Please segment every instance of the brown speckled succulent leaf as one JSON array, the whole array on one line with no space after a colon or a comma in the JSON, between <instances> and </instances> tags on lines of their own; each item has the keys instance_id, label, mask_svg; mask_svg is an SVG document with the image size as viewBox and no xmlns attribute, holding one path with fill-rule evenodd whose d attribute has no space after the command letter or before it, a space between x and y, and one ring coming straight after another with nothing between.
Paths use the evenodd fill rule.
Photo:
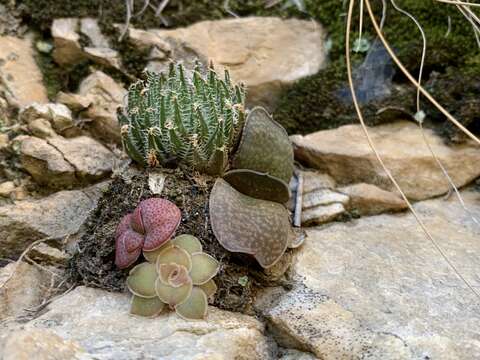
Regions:
<instances>
[{"instance_id":1,"label":"brown speckled succulent leaf","mask_svg":"<svg viewBox=\"0 0 480 360\"><path fill-rule=\"evenodd\" d=\"M239 169L235 170L231 170L224 175L224 179L237 190L244 194L255 198L272 201L280 203L285 203L289 200L290 192L288 185L281 179L268 174L246 169Z\"/></svg>"},{"instance_id":2,"label":"brown speckled succulent leaf","mask_svg":"<svg viewBox=\"0 0 480 360\"><path fill-rule=\"evenodd\" d=\"M281 179L286 183L288 183L293 173L293 148L289 138L284 128L272 119L265 109L257 107L250 111L245 124L239 146L233 160L233 168L238 169L248 169L268 174Z\"/></svg>"},{"instance_id":3,"label":"brown speckled succulent leaf","mask_svg":"<svg viewBox=\"0 0 480 360\"><path fill-rule=\"evenodd\" d=\"M290 240L290 222L288 213L285 207L279 203L252 198L237 191L224 180L219 178L216 181L211 193L209 203L212 228L217 239L224 248L232 252L241 252L253 255L262 267L267 268L272 266L278 261L285 251Z\"/></svg>"}]
</instances>

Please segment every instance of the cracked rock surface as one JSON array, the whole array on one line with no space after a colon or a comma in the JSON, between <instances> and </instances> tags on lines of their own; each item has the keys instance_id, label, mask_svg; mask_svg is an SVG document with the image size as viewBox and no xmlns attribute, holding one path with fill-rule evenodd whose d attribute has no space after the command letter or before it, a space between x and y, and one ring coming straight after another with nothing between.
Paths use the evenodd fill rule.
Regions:
<instances>
[{"instance_id":1,"label":"cracked rock surface","mask_svg":"<svg viewBox=\"0 0 480 360\"><path fill-rule=\"evenodd\" d=\"M224 311L210 307L207 321L187 321L180 318L173 313L167 313L153 319L134 317L128 313L130 298L127 294L113 293L85 287L79 287L70 293L50 304L44 314L24 326L25 331L49 330L42 336L37 337L37 342L42 342L44 337L49 340L54 332L58 345L76 344L75 351L86 353L87 358L124 360L139 359L167 359L171 360L216 359L220 360L243 359L273 359L269 342L264 335L264 325L253 317ZM13 329L0 335L0 345L11 342L21 334ZM16 348L35 348L36 344L29 341L16 341Z\"/></svg>"},{"instance_id":2,"label":"cracked rock surface","mask_svg":"<svg viewBox=\"0 0 480 360\"><path fill-rule=\"evenodd\" d=\"M310 352L322 359L475 359L480 352L480 309L478 299L455 274L421 231L411 214L365 217L349 223L336 223L308 230L306 241L295 255L290 275L295 284L291 292L275 289L266 290L257 302L257 307L264 316L279 345ZM437 199L416 203L415 207L434 237L452 262L474 287L479 287L478 258L480 251L480 228L453 195L449 200ZM467 190L463 192L465 202L476 219L480 219L480 192Z\"/></svg>"},{"instance_id":3,"label":"cracked rock surface","mask_svg":"<svg viewBox=\"0 0 480 360\"><path fill-rule=\"evenodd\" d=\"M84 136L68 139L58 136L42 139L30 136L26 136L21 140L20 149L22 165L32 176L37 183L47 185L54 188L62 188L95 181L104 178L110 174L116 158L113 153L100 143L91 138Z\"/></svg>"}]
</instances>

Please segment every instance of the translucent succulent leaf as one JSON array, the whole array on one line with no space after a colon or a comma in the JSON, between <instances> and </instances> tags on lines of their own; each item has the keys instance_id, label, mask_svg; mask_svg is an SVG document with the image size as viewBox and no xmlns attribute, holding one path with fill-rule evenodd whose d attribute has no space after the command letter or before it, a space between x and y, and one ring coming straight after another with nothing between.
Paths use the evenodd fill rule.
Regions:
<instances>
[{"instance_id":1,"label":"translucent succulent leaf","mask_svg":"<svg viewBox=\"0 0 480 360\"><path fill-rule=\"evenodd\" d=\"M198 287L194 287L191 292L190 296L186 300L175 307L176 313L183 318L190 320L197 320L204 319L207 313L208 307L208 302L207 297L204 291Z\"/></svg>"},{"instance_id":2,"label":"translucent succulent leaf","mask_svg":"<svg viewBox=\"0 0 480 360\"><path fill-rule=\"evenodd\" d=\"M233 167L236 169L248 169L267 174L279 178L285 182L288 183L293 173L293 149L285 129L272 119L265 109L256 106L248 115L243 131L239 147L233 160Z\"/></svg>"},{"instance_id":3,"label":"translucent succulent leaf","mask_svg":"<svg viewBox=\"0 0 480 360\"><path fill-rule=\"evenodd\" d=\"M192 263L192 267L190 272L190 276L192 280L194 285L200 285L205 283L214 277L217 273L219 269L219 265L218 261L211 256L207 254L203 253L196 253L191 256Z\"/></svg>"},{"instance_id":4,"label":"translucent succulent leaf","mask_svg":"<svg viewBox=\"0 0 480 360\"><path fill-rule=\"evenodd\" d=\"M183 302L188 298L192 291L193 286L191 281L190 281L183 285L179 287L173 287L169 285L164 283L158 278L155 284L156 293L159 299L170 306L174 306Z\"/></svg>"},{"instance_id":5,"label":"translucent succulent leaf","mask_svg":"<svg viewBox=\"0 0 480 360\"><path fill-rule=\"evenodd\" d=\"M279 203L252 198L237 191L221 178L217 179L210 195L209 205L212 228L217 239L224 248L233 252L240 252L253 255L263 268L268 268L275 264L283 254L289 242L290 226L289 216L285 207Z\"/></svg>"},{"instance_id":6,"label":"translucent succulent leaf","mask_svg":"<svg viewBox=\"0 0 480 360\"><path fill-rule=\"evenodd\" d=\"M173 244L185 250L190 254L196 253L198 252L202 252L202 246L200 241L195 236L187 234L183 234L174 238L171 242Z\"/></svg>"},{"instance_id":7,"label":"translucent succulent leaf","mask_svg":"<svg viewBox=\"0 0 480 360\"><path fill-rule=\"evenodd\" d=\"M173 245L172 241L168 241L158 248L152 251L147 251L143 250L143 255L148 262L152 263L156 263L158 255L164 250L168 248L173 246Z\"/></svg>"},{"instance_id":8,"label":"translucent succulent leaf","mask_svg":"<svg viewBox=\"0 0 480 360\"><path fill-rule=\"evenodd\" d=\"M157 258L157 268L159 272L161 264L168 264L172 263L184 266L189 272L192 267L192 263L190 254L185 250L179 247L174 245L175 246L169 247L160 253Z\"/></svg>"},{"instance_id":9,"label":"translucent succulent leaf","mask_svg":"<svg viewBox=\"0 0 480 360\"><path fill-rule=\"evenodd\" d=\"M191 278L190 278L188 270L183 266L172 263L167 264L162 264L159 266L158 273L160 281L165 284L177 288L191 282Z\"/></svg>"},{"instance_id":10,"label":"translucent succulent leaf","mask_svg":"<svg viewBox=\"0 0 480 360\"><path fill-rule=\"evenodd\" d=\"M203 284L198 286L200 288L204 291L209 301L212 301L215 294L217 290L217 286L213 279L212 279L207 282Z\"/></svg>"},{"instance_id":11,"label":"translucent succulent leaf","mask_svg":"<svg viewBox=\"0 0 480 360\"><path fill-rule=\"evenodd\" d=\"M155 265L146 262L140 264L136 266L131 270L127 279L127 286L132 293L140 297L149 298L156 296L155 289L155 282L157 278L157 273Z\"/></svg>"},{"instance_id":12,"label":"translucent succulent leaf","mask_svg":"<svg viewBox=\"0 0 480 360\"><path fill-rule=\"evenodd\" d=\"M163 309L165 304L157 297L149 298L145 298L133 295L131 303L130 312L131 314L146 317L153 317L159 314Z\"/></svg>"},{"instance_id":13,"label":"translucent succulent leaf","mask_svg":"<svg viewBox=\"0 0 480 360\"><path fill-rule=\"evenodd\" d=\"M224 179L236 189L244 194L252 197L281 203L285 203L289 200L290 192L288 185L281 179L268 174L246 169L238 169L236 170L231 170L224 175Z\"/></svg>"}]
</instances>

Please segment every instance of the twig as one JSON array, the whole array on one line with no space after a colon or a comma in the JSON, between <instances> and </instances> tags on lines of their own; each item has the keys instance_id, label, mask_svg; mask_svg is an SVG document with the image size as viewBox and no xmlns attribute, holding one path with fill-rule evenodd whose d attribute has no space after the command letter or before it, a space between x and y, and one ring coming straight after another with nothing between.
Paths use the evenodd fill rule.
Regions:
<instances>
[{"instance_id":1,"label":"twig","mask_svg":"<svg viewBox=\"0 0 480 360\"><path fill-rule=\"evenodd\" d=\"M346 43L346 56L348 80L356 112L368 142L377 159L391 181L399 192L409 208L417 222L420 226L434 247L454 272L478 298L480 300L480 295L460 273L442 250L430 233L423 222L419 217L412 205L401 188L384 163L373 142L370 136L364 121L362 112L357 101L356 94L353 81L350 54L350 35L352 19L354 0L350 0L349 10L347 16ZM419 88L421 88L436 104L436 101L426 92L403 66L396 57L389 45L386 41L378 24L374 16L369 0L365 0L366 7L376 32L379 37L392 58L412 82ZM447 114L451 116L445 109L439 105Z\"/></svg>"},{"instance_id":2,"label":"twig","mask_svg":"<svg viewBox=\"0 0 480 360\"><path fill-rule=\"evenodd\" d=\"M12 279L18 268L23 259L34 246L38 244L46 241L52 239L51 237L46 237L35 241L28 246L20 256L16 262L14 268L10 274L5 281L1 284L0 285L0 289L1 289L6 286L7 283Z\"/></svg>"}]
</instances>

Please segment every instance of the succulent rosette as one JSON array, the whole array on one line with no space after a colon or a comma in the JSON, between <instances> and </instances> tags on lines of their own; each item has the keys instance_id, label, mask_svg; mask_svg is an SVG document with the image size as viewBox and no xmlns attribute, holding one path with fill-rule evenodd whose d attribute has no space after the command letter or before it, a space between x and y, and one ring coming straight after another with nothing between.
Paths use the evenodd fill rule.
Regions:
<instances>
[{"instance_id":1,"label":"succulent rosette","mask_svg":"<svg viewBox=\"0 0 480 360\"><path fill-rule=\"evenodd\" d=\"M183 318L191 320L204 319L207 313L208 301L212 300L217 288L215 282L211 279L218 273L220 263L211 256L202 252L202 246L199 240L194 236L185 234L175 238L154 251L143 251L148 261L135 266L131 271L127 279L127 286L133 295L130 312L135 315L150 317L158 315L167 305Z\"/></svg>"}]
</instances>

